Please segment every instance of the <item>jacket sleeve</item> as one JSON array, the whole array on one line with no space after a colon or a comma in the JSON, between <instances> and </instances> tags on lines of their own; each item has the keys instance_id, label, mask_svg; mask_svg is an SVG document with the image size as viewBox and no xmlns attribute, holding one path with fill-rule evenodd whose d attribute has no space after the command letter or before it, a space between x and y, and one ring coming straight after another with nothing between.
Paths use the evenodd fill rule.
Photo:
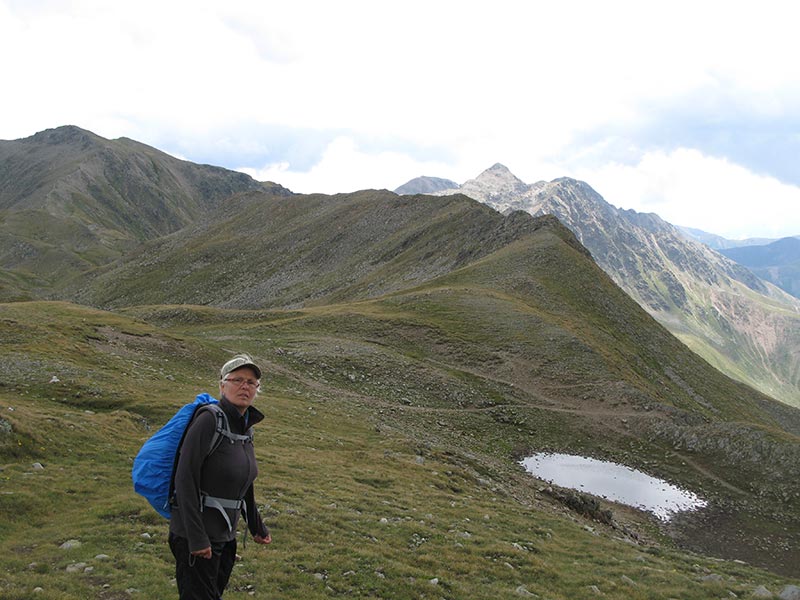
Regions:
<instances>
[{"instance_id":1,"label":"jacket sleeve","mask_svg":"<svg viewBox=\"0 0 800 600\"><path fill-rule=\"evenodd\" d=\"M201 484L201 470L209 449L216 427L216 419L212 411L202 410L194 419L189 426L182 445L175 473L175 487L176 501L179 508L174 514L183 521L184 529L187 533L190 552L201 550L210 546L210 541L205 529L200 502Z\"/></svg>"},{"instance_id":2,"label":"jacket sleeve","mask_svg":"<svg viewBox=\"0 0 800 600\"><path fill-rule=\"evenodd\" d=\"M254 496L254 488L251 484L245 495L246 508L247 512L245 516L248 528L252 536L258 535L265 538L269 533L269 529L267 528L258 512Z\"/></svg>"}]
</instances>

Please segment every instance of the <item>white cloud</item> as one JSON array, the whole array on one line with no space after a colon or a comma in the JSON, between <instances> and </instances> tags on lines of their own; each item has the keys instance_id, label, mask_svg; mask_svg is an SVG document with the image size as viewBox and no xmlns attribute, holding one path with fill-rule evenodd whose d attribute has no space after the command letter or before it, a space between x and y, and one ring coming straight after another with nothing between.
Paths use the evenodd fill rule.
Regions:
<instances>
[{"instance_id":1,"label":"white cloud","mask_svg":"<svg viewBox=\"0 0 800 600\"><path fill-rule=\"evenodd\" d=\"M354 0L322 1L232 0L44 1L0 0L0 52L4 57L4 81L11 82L0 116L0 139L23 137L48 127L74 123L106 137L127 136L192 158L192 148L203 147L203 161L261 172L297 191L337 191L398 185L417 175L436 175L462 182L499 161L527 182L572 174L583 150L573 144L593 131L672 131L669 123L653 127L652 119L673 115L716 115L766 115L778 122L800 106L800 39L794 32L798 10L793 2L774 0L751 3L685 0L657 3L628 0L569 0L548 3L511 0L408 0L401 4ZM727 165L714 170L713 158L681 160L673 145L647 155L635 169L609 166L595 172L625 174L625 184L583 176L592 186L630 197L636 191L659 199L663 217L679 210L688 191L676 192L677 182L702 181L692 164L735 179L737 190L751 184L753 196L793 197L794 189ZM353 146L339 140L317 156L316 166L301 173L297 165L263 167L269 156L245 165L214 161L207 151L209 139L226 139L226 131L237 132L224 150L277 147L259 136L278 130L284 132L283 147L292 131L305 140L315 132L340 132L352 140L390 140L392 145ZM431 148L446 149L451 155L439 165L426 160ZM729 212L729 196L718 198ZM319 153L320 142L305 154ZM647 140L657 149L662 140Z\"/></svg>"},{"instance_id":2,"label":"white cloud","mask_svg":"<svg viewBox=\"0 0 800 600\"><path fill-rule=\"evenodd\" d=\"M782 183L773 178L759 175L726 160L702 155L698 150L682 148L669 153L657 151L645 154L635 166L609 164L596 169L580 171L577 176L588 182L610 203L621 208L628 208L643 212L654 212L670 223L697 228L732 239L751 237L766 237L775 238L800 234L800 188Z\"/></svg>"},{"instance_id":3,"label":"white cloud","mask_svg":"<svg viewBox=\"0 0 800 600\"><path fill-rule=\"evenodd\" d=\"M244 168L237 169L260 181L272 181L298 193L335 193L356 191L362 189L393 189L422 174L430 174L434 176L447 177L452 168L442 163L430 161L417 161L405 154L394 152L382 152L371 154L361 151L352 139L345 137L338 137L327 146L320 161L308 171L295 171L287 161L268 165L260 169Z\"/></svg>"}]
</instances>

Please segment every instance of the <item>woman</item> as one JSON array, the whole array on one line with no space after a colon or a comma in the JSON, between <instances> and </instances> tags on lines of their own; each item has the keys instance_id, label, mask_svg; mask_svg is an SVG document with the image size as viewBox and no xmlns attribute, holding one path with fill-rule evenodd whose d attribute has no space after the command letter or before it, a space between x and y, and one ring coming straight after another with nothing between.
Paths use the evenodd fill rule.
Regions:
<instances>
[{"instance_id":1,"label":"woman","mask_svg":"<svg viewBox=\"0 0 800 600\"><path fill-rule=\"evenodd\" d=\"M252 405L260 386L261 370L248 355L239 355L224 364L220 372L220 405L207 405L198 409L185 434L175 471L175 498L170 520L169 544L176 561L176 578L181 600L218 600L226 587L236 558L236 532L239 515L243 514L250 532L257 543L270 544L271 536L256 509L253 485L257 471L251 428L264 419L264 415ZM216 448L211 450L212 439L226 418L229 431L223 431Z\"/></svg>"}]
</instances>

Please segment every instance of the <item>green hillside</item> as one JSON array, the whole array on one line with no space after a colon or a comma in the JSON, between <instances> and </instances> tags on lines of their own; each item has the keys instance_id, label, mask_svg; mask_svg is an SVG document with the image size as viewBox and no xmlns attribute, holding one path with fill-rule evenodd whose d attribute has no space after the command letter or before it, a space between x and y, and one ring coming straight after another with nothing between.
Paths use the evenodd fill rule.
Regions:
<instances>
[{"instance_id":1,"label":"green hillside","mask_svg":"<svg viewBox=\"0 0 800 600\"><path fill-rule=\"evenodd\" d=\"M4 571L2 598L48 598L163 598L175 595L165 522L130 488L130 462L142 441L179 406L201 391L216 392L215 370L232 351L250 351L265 367L264 389L257 403L268 416L256 439L261 472L256 497L276 540L269 548L248 545L235 569L229 597L514 598L680 598L747 597L761 584L777 593L798 576L798 455L799 413L719 374L689 352L618 289L560 227L541 227L447 275L376 298L287 310L231 310L183 305L138 306L111 313L65 303L26 302L0 305L0 407L0 524ZM584 515L568 506L592 507L578 495L551 488L526 474L515 460L536 450L557 450L613 459L693 489L711 502L711 510L679 517L666 527L636 510L601 502L601 510ZM611 522L593 520L608 508L614 514ZM81 546L61 549L71 539Z\"/></svg>"},{"instance_id":2,"label":"green hillside","mask_svg":"<svg viewBox=\"0 0 800 600\"><path fill-rule=\"evenodd\" d=\"M0 267L19 276L15 281L0 280L0 300L7 301L26 294L41 294L67 277L110 262L144 241L176 231L203 217L233 194L247 190L282 189L277 186L255 182L249 176L217 167L186 162L129 139L107 140L73 125L44 131L25 139L0 142Z\"/></svg>"},{"instance_id":3,"label":"green hillside","mask_svg":"<svg viewBox=\"0 0 800 600\"><path fill-rule=\"evenodd\" d=\"M555 226L555 220L536 220L522 212L506 218L485 206L461 196L439 198L423 196L399 196L387 191L370 190L333 196L254 193L237 195L199 224L154 241L105 269L90 273L90 279L79 278L58 296L94 306L117 307L149 303L207 304L228 308L288 307L367 298L413 286L467 264L548 223ZM564 232L579 247L571 234Z\"/></svg>"}]
</instances>

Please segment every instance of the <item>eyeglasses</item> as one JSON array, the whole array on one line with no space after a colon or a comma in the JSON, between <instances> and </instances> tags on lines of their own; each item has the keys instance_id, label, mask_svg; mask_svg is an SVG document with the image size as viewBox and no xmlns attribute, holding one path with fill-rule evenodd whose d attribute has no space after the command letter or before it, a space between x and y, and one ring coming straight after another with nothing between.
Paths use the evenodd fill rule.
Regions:
<instances>
[{"instance_id":1,"label":"eyeglasses","mask_svg":"<svg viewBox=\"0 0 800 600\"><path fill-rule=\"evenodd\" d=\"M251 387L258 389L260 386L260 382L256 380L251 379L247 379L239 377L233 378L226 378L222 380L233 384L237 387L240 387L246 384Z\"/></svg>"}]
</instances>

